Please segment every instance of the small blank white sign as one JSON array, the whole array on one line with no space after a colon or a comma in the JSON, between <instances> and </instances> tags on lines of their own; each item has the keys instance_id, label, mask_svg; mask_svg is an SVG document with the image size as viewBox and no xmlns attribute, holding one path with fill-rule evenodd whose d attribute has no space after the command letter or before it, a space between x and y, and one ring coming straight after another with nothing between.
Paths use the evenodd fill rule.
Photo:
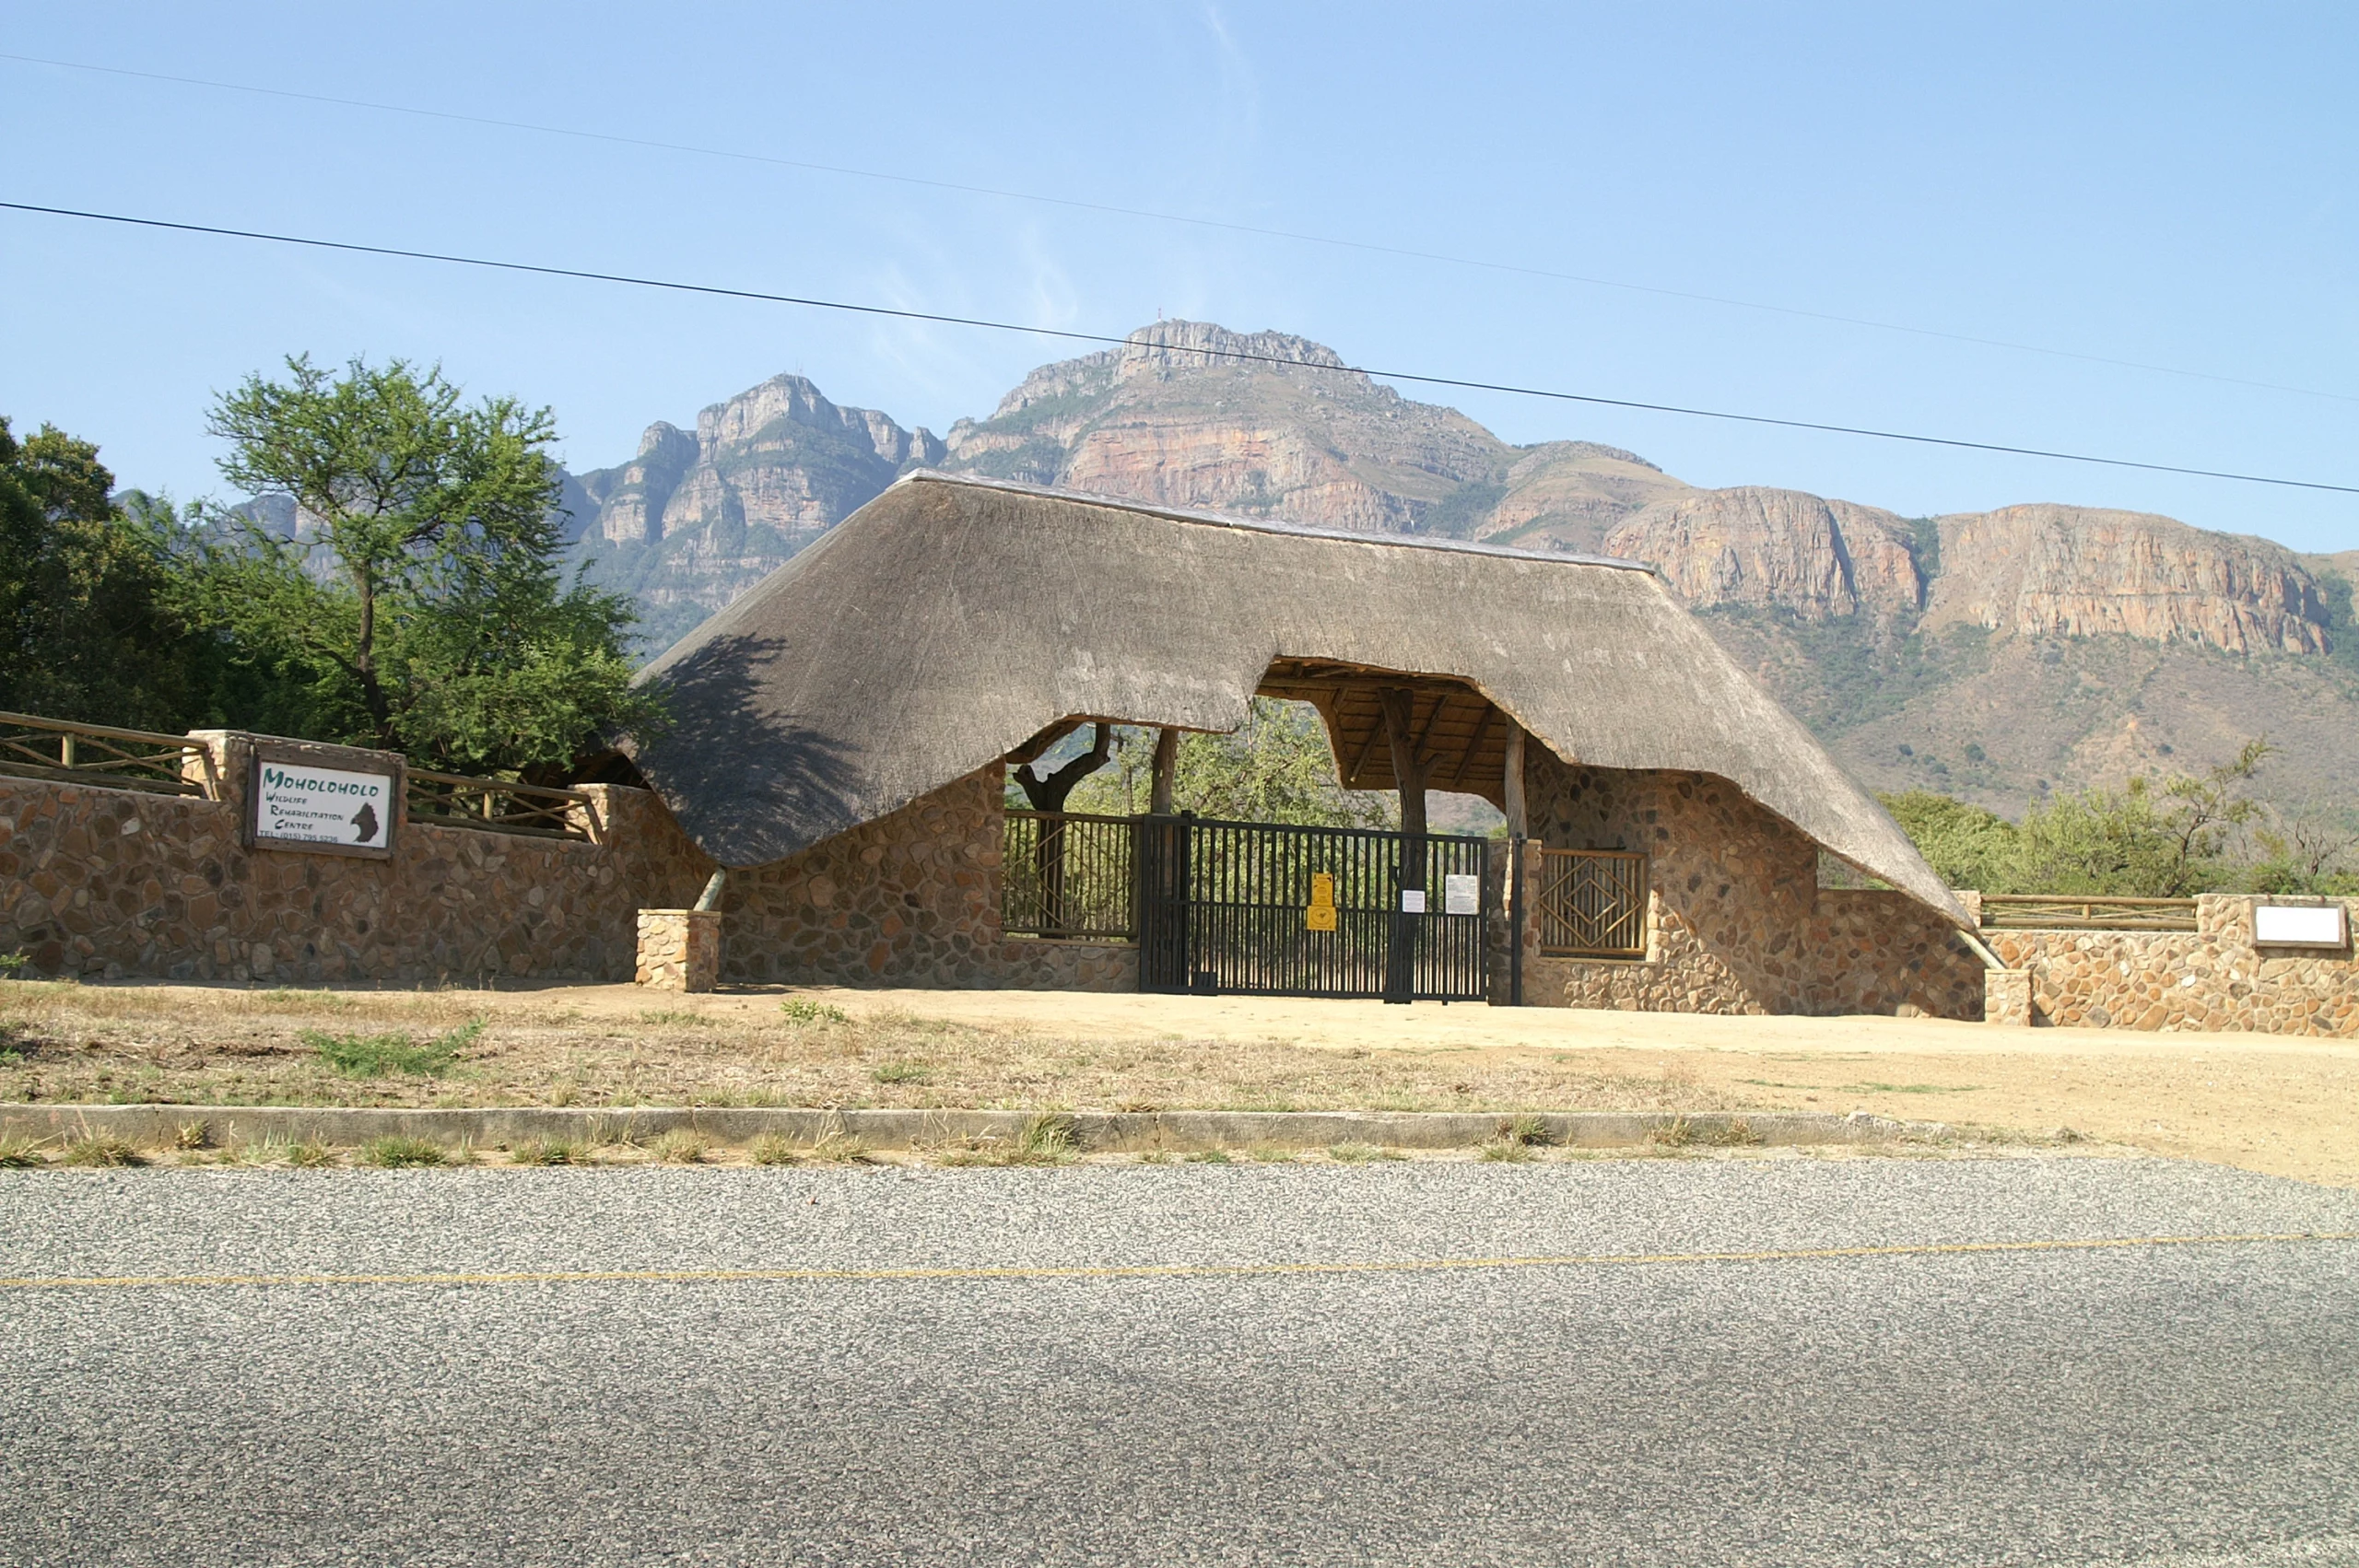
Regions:
<instances>
[{"instance_id":1,"label":"small blank white sign","mask_svg":"<svg viewBox=\"0 0 2359 1568\"><path fill-rule=\"evenodd\" d=\"M2258 943L2308 946L2341 947L2346 943L2344 911L2341 906L2312 907L2260 905L2255 907L2255 939Z\"/></svg>"},{"instance_id":2,"label":"small blank white sign","mask_svg":"<svg viewBox=\"0 0 2359 1568\"><path fill-rule=\"evenodd\" d=\"M1445 913L1449 916L1479 914L1480 884L1478 876L1470 873L1450 873L1445 875Z\"/></svg>"},{"instance_id":3,"label":"small blank white sign","mask_svg":"<svg viewBox=\"0 0 2359 1568\"><path fill-rule=\"evenodd\" d=\"M1401 910L1405 913L1421 914L1426 911L1426 892L1422 889L1402 889L1401 895Z\"/></svg>"}]
</instances>

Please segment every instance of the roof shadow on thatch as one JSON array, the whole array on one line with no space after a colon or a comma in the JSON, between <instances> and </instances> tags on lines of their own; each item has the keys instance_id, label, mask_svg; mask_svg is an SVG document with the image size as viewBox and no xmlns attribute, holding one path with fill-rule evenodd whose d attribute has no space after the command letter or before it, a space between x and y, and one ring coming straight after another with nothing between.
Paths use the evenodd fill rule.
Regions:
<instances>
[{"instance_id":1,"label":"roof shadow on thatch","mask_svg":"<svg viewBox=\"0 0 2359 1568\"><path fill-rule=\"evenodd\" d=\"M715 638L664 673L662 685L671 721L640 748L639 763L692 837L724 866L745 867L778 860L867 819L858 803L857 774L846 744L764 704L759 675L784 651L777 638L738 633Z\"/></svg>"}]
</instances>

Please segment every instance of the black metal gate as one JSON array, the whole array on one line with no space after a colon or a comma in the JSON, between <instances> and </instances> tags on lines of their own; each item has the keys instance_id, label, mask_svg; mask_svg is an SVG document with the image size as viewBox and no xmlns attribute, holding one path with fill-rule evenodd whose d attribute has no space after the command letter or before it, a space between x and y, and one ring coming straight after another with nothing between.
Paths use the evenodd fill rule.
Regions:
<instances>
[{"instance_id":1,"label":"black metal gate","mask_svg":"<svg viewBox=\"0 0 2359 1568\"><path fill-rule=\"evenodd\" d=\"M1184 815L1140 819L1138 852L1141 989L1389 1000L1485 1000L1485 913L1488 840L1426 834L1424 898L1402 899L1402 872L1409 837L1397 832L1214 821ZM1423 913L1403 908L1422 901Z\"/></svg>"}]
</instances>

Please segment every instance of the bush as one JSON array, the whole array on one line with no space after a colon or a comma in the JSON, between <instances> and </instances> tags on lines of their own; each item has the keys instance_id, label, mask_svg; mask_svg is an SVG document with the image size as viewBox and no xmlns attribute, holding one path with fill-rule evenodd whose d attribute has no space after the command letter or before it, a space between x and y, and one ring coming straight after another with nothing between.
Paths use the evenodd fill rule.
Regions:
<instances>
[{"instance_id":1,"label":"bush","mask_svg":"<svg viewBox=\"0 0 2359 1568\"><path fill-rule=\"evenodd\" d=\"M2070 895L2178 897L2238 887L2262 891L2330 891L2340 876L2332 863L2353 842L2306 820L2288 826L2249 787L2272 748L2254 739L2234 759L2201 775L2132 778L2119 787L2095 787L2033 805L2016 825L1978 806L1925 790L1885 796L1883 802L1948 884L1988 892Z\"/></svg>"},{"instance_id":2,"label":"bush","mask_svg":"<svg viewBox=\"0 0 2359 1568\"><path fill-rule=\"evenodd\" d=\"M390 1033L372 1036L336 1036L315 1030L303 1030L299 1037L334 1071L349 1077L378 1077L396 1072L416 1076L439 1076L452 1065L460 1050L480 1036L486 1022L479 1018L421 1045L405 1033Z\"/></svg>"},{"instance_id":3,"label":"bush","mask_svg":"<svg viewBox=\"0 0 2359 1568\"><path fill-rule=\"evenodd\" d=\"M132 1143L118 1135L94 1132L66 1145L63 1160L69 1165L90 1166L128 1166L147 1163Z\"/></svg>"},{"instance_id":4,"label":"bush","mask_svg":"<svg viewBox=\"0 0 2359 1568\"><path fill-rule=\"evenodd\" d=\"M360 1157L363 1164L384 1168L424 1167L440 1166L447 1163L446 1152L430 1141L413 1137L389 1136L371 1141L361 1147Z\"/></svg>"}]
</instances>

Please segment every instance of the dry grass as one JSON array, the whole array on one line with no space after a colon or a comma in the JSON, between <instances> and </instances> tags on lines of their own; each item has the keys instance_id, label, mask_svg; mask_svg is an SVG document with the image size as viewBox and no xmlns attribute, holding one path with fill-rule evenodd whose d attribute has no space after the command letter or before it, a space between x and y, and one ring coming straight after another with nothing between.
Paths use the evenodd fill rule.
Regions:
<instances>
[{"instance_id":1,"label":"dry grass","mask_svg":"<svg viewBox=\"0 0 2359 1568\"><path fill-rule=\"evenodd\" d=\"M1684 1113L1787 1110L1941 1117L1982 1144L2017 1136L2051 1148L2072 1128L2105 1147L2130 1146L2308 1180L2359 1186L2359 1048L2351 1042L2062 1030L2000 1031L1926 1020L1720 1018L1290 1003L1190 1005L1188 999L974 993L734 993L674 1000L619 986L532 991L337 992L0 981L0 1102L624 1106L772 1105L802 1107L1455 1110L1497 1118L1501 1144L1523 1147L1512 1119L1536 1110ZM334 1071L301 1034L434 1040L486 1019L440 1076L349 1077ZM1672 1128L1655 1157L1751 1157L1762 1153ZM618 1115L611 1136L587 1139L599 1163L647 1161Z\"/></svg>"},{"instance_id":2,"label":"dry grass","mask_svg":"<svg viewBox=\"0 0 2359 1568\"><path fill-rule=\"evenodd\" d=\"M464 991L361 993L101 987L0 981L0 1026L11 1031L10 1051L0 1054L0 1101L367 1106L752 1106L1040 1109L1062 1106L1117 1108L1477 1110L1723 1108L1725 1096L1672 1071L1594 1071L1528 1053L1514 1057L1445 1048L1352 1053L1265 1041L1074 1038L969 1025L891 1011L851 1016L830 1005L729 1014L656 1009L591 1015L518 996ZM320 1036L457 1042L440 1075L354 1076L321 1054Z\"/></svg>"}]
</instances>

